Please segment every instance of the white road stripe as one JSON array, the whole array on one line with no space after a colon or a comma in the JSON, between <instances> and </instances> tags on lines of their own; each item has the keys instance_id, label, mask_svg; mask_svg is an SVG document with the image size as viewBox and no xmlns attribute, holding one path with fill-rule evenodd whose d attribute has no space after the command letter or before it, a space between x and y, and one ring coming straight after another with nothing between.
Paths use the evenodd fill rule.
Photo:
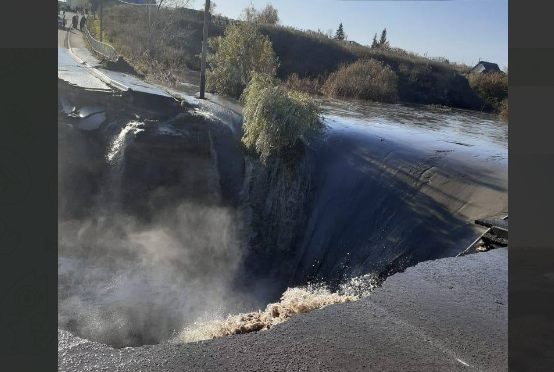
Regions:
<instances>
[{"instance_id":1,"label":"white road stripe","mask_svg":"<svg viewBox=\"0 0 554 372\"><path fill-rule=\"evenodd\" d=\"M460 359L456 358L456 360L465 366L469 366L469 364Z\"/></svg>"}]
</instances>

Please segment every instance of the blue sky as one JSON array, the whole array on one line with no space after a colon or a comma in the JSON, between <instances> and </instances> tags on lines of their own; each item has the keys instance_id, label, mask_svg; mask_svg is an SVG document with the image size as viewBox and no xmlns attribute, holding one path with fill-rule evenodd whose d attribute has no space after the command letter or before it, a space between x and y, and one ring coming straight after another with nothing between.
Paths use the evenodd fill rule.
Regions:
<instances>
[{"instance_id":1,"label":"blue sky","mask_svg":"<svg viewBox=\"0 0 554 372\"><path fill-rule=\"evenodd\" d=\"M364 44L370 44L375 32L380 33L383 28L387 26L388 38L392 46L423 54L427 52L429 56L445 57L454 62L463 62L469 65L477 63L479 59L495 62L502 68L508 64L508 0L413 1L384 1L296 0L215 0L217 13L233 18L238 18L242 10L252 2L257 9L263 8L268 2L278 9L282 24L304 29L321 30L336 29L341 21L349 39ZM195 0L196 7L201 7L203 0Z\"/></svg>"}]
</instances>

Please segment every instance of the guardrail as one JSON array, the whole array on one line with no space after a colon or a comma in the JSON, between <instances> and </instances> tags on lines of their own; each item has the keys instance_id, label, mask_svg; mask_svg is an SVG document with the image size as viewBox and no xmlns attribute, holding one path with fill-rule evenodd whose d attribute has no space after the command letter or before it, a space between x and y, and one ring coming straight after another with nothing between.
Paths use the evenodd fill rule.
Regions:
<instances>
[{"instance_id":1,"label":"guardrail","mask_svg":"<svg viewBox=\"0 0 554 372\"><path fill-rule=\"evenodd\" d=\"M107 59L111 61L117 61L117 54L114 48L109 45L94 39L90 33L86 24L85 25L85 35L89 43L93 50Z\"/></svg>"}]
</instances>

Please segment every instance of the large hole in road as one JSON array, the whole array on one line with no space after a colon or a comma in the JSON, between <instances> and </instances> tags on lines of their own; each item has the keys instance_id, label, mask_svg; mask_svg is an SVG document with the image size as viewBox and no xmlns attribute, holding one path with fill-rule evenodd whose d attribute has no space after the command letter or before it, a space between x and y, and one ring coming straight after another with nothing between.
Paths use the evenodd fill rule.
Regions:
<instances>
[{"instance_id":1,"label":"large hole in road","mask_svg":"<svg viewBox=\"0 0 554 372\"><path fill-rule=\"evenodd\" d=\"M419 152L398 146L377 136L327 134L326 141L314 141L294 166L275 158L264 164L244 152L238 136L241 121L228 113L223 117L209 108L180 108L178 113L161 108L145 110L145 101L80 92L61 83L59 94L58 149L58 251L58 326L84 338L117 347L139 346L171 340L190 341L267 329L290 317L329 304L354 300L368 293L385 277L421 261L455 255L475 237L475 229L455 211L481 192L495 193L487 212L504 207L505 200L496 196L506 194L502 179L484 171L477 177L467 165L450 160L447 166L456 172L448 173L441 162L450 150ZM83 130L83 112L98 112L100 106L105 113L94 130Z\"/></svg>"}]
</instances>

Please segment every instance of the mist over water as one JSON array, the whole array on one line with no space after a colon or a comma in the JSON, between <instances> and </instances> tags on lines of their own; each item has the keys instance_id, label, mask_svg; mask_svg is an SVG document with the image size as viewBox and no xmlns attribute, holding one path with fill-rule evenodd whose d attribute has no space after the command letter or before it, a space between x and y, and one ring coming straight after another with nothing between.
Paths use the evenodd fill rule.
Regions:
<instances>
[{"instance_id":1,"label":"mist over water","mask_svg":"<svg viewBox=\"0 0 554 372\"><path fill-rule=\"evenodd\" d=\"M252 279L244 272L245 244L239 233L241 222L237 211L218 202L219 198L196 201L169 200L165 208L157 209L147 217L128 213L121 202L128 150L139 134L145 131L145 123L134 120L120 123L113 123L108 127L111 134L105 146L104 163L105 182L94 199L84 218L73 218L60 214L58 226L58 326L84 338L118 347L137 346L157 343L172 339L187 342L256 330L265 330L295 315L331 304L356 300L374 288L376 282L367 278L349 282L336 294L322 284L287 289L280 302L269 304L265 312L247 312L263 308L266 300L253 290ZM150 124L157 126L162 135L183 135L158 124ZM218 186L206 180L206 186L213 187L209 194L220 194ZM72 199L62 205L84 202ZM69 177L68 173L62 170L59 175ZM89 159L72 159L86 163ZM257 320L252 326L252 313ZM215 157L212 148L210 156ZM76 141L75 146L83 145Z\"/></svg>"},{"instance_id":2,"label":"mist over water","mask_svg":"<svg viewBox=\"0 0 554 372\"><path fill-rule=\"evenodd\" d=\"M87 195L92 200L77 200L62 190L60 203L71 210L86 209L85 218L60 211L58 227L58 323L60 327L86 338L118 347L157 343L168 339L180 331L181 327L208 311L215 314L244 305L245 301L232 287L243 257L236 229L236 216L229 208L210 203L179 200L147 216L133 215L124 210L120 200L126 148L133 142L137 134L144 131L144 123L129 120L126 124L111 123L118 128L105 145L103 180L107 184L102 184L96 194ZM77 174L72 168L77 162L88 169L93 161L85 156L75 158L73 153L59 161L61 184L69 183L71 188L78 187ZM77 140L62 145L77 148L93 141L80 135ZM135 200L142 203L146 200Z\"/></svg>"},{"instance_id":3,"label":"mist over water","mask_svg":"<svg viewBox=\"0 0 554 372\"><path fill-rule=\"evenodd\" d=\"M236 298L232 294L232 282L241 261L241 253L236 239L231 215L225 209L187 204L182 204L171 211L167 211L153 222L146 225L139 223L129 216L118 215L93 219L82 222L64 222L59 225L60 244L59 273L59 324L64 328L71 330L84 337L116 346L123 346L156 343L167 338L181 326L207 310L228 308Z\"/></svg>"},{"instance_id":4,"label":"mist over water","mask_svg":"<svg viewBox=\"0 0 554 372\"><path fill-rule=\"evenodd\" d=\"M118 347L160 343L164 341L190 342L255 331L265 331L296 315L334 304L353 301L370 294L382 280L379 274L452 252L458 244L449 231L457 231L456 239L474 239L466 223L435 202L434 189L422 194L417 188L431 183L441 158L417 152L389 156L395 148L391 139L402 129L384 124L372 124L372 130L387 139L350 135L353 129L332 131L321 143L317 154L310 149L292 172L279 160L266 167L243 153L240 147L240 123L235 113L206 106L165 120L147 120L137 117L119 118L95 134L72 130L61 120L59 124L58 326L80 337ZM381 121L354 110L351 118L344 119L343 105L328 110L327 122L362 127L365 119ZM445 171L444 191L453 185L452 194L465 189ZM452 120L446 139L456 138L457 127L464 127L463 120ZM396 169L407 168L403 176L411 182L399 182L400 176L390 176L389 168ZM452 153L457 145L447 141L448 152L441 147L441 155ZM493 127L490 131L502 143L504 133ZM430 113L438 124L447 114ZM458 210L465 206L462 201L447 207ZM443 218L433 217L431 211L443 213ZM502 145L484 153L503 151ZM413 110L405 109L406 121ZM491 190L497 181L491 177ZM455 164L450 167L465 171Z\"/></svg>"}]
</instances>

